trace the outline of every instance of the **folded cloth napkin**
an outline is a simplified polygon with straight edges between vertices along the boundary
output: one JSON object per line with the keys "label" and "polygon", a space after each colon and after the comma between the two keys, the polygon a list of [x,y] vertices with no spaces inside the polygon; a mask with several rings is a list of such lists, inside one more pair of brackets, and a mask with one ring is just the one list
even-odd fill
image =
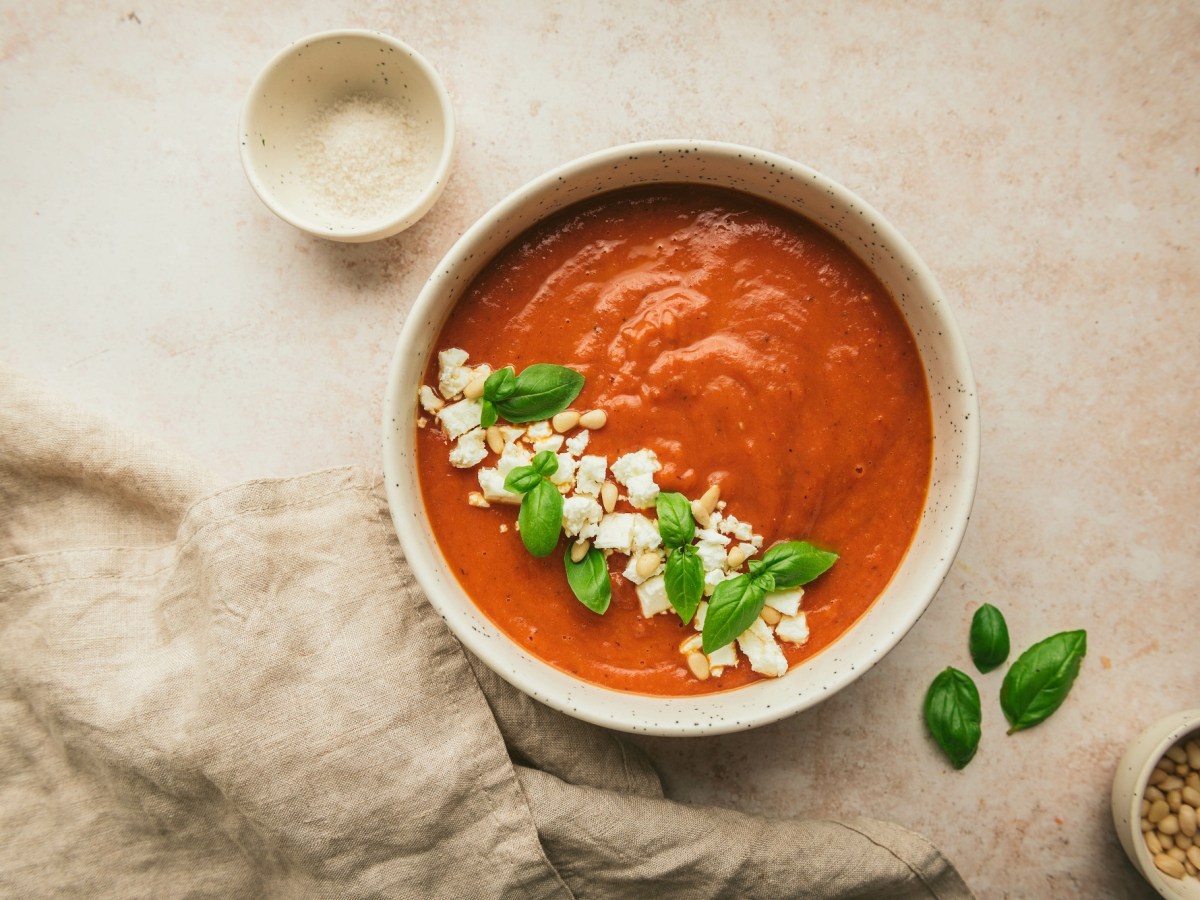
{"label": "folded cloth napkin", "polygon": [[971,897],[958,873],[928,841],[895,825],[863,819],[844,822],[775,820],[670,802],[644,756],[617,736],[556,713],[518,693],[465,652],[419,593],[395,538],[378,479],[354,467],[217,489],[208,475],[164,448],[126,434],[31,387],[11,371],[0,376],[0,895],[25,898],[476,897]]}

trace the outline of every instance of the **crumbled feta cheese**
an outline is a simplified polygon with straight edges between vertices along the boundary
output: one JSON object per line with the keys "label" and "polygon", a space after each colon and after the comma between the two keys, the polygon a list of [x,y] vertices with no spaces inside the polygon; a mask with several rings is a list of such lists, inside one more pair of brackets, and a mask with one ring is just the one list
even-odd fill
{"label": "crumbled feta cheese", "polygon": [[443,429],[449,438],[452,440],[481,425],[482,405],[478,400],[469,400],[465,399],[444,407],[437,413],[437,417],[441,423]]}
{"label": "crumbled feta cheese", "polygon": [[573,484],[577,464],[575,459],[568,454],[564,453],[558,453],[556,457],[558,464],[556,471],[549,476],[551,482],[557,485],[565,485],[569,487]]}
{"label": "crumbled feta cheese", "polygon": [[610,549],[627,554],[648,549],[655,549],[661,546],[661,537],[655,522],[638,513],[608,513],[603,516],[595,540],[595,546],[600,549]]}
{"label": "crumbled feta cheese", "polygon": [[786,616],[795,616],[799,609],[804,592],[802,588],[770,592],[766,593],[765,605],[774,609]]}
{"label": "crumbled feta cheese", "polygon": [[623,577],[636,585],[640,585],[650,577],[660,574],[664,571],[665,566],[662,560],[650,575],[644,577],[638,574],[637,570],[640,554],[631,556],[627,565],[623,572]]}
{"label": "crumbled feta cheese", "polygon": [[777,677],[786,673],[788,666],[786,658],[776,642],[770,629],[761,618],[757,618],[748,630],[737,638],[737,643],[750,662],[751,669],[758,673]]}
{"label": "crumbled feta cheese", "polygon": [[562,435],[555,434],[548,437],[532,441],[532,447],[535,453],[547,451],[557,454],[563,445],[564,439]]}
{"label": "crumbled feta cheese", "polygon": [[778,638],[796,644],[804,644],[809,639],[809,630],[804,612],[800,611],[795,616],[784,616],[775,627],[775,633]]}
{"label": "crumbled feta cheese", "polygon": [[672,608],[665,586],[665,578],[661,575],[656,575],[639,585],[636,589],[641,608],[642,615],[647,618],[668,611]]}
{"label": "crumbled feta cheese", "polygon": [[551,423],[547,420],[540,421],[528,424],[526,431],[527,439],[531,441],[536,441],[551,437],[554,433]]}
{"label": "crumbled feta cheese", "polygon": [[509,491],[504,488],[505,475],[494,468],[480,468],[477,474],[478,481],[486,501],[519,505],[523,497],[519,494]]}
{"label": "crumbled feta cheese", "polygon": [[428,423],[427,417],[421,416],[417,420],[417,424],[418,428],[425,428]]}
{"label": "crumbled feta cheese", "polygon": [[586,496],[598,496],[605,479],[607,468],[607,457],[591,455],[582,457],[577,468],[576,479],[576,492]]}
{"label": "crumbled feta cheese", "polygon": [[473,491],[468,494],[468,504],[474,507],[483,508],[490,508],[490,503],[478,492]]}
{"label": "crumbled feta cheese", "polygon": [[652,475],[639,475],[630,477],[626,485],[629,501],[635,508],[642,509],[653,507],[660,491],[659,486],[655,483]]}
{"label": "crumbled feta cheese", "polygon": [[739,656],[734,641],[718,649],[707,655],[710,666],[710,670],[716,667],[724,668],[737,667],[739,660]]}
{"label": "crumbled feta cheese", "polygon": [[709,605],[707,601],[702,600],[698,605],[693,621],[694,629],[699,632],[703,630],[705,619]]}
{"label": "crumbled feta cheese", "polygon": [[721,521],[713,526],[726,535],[730,535],[740,541],[751,541],[753,534],[752,526],[748,523],[738,520],[735,516],[729,515],[724,515]]}
{"label": "crumbled feta cheese", "polygon": [[439,391],[444,398],[451,399],[462,391],[474,377],[473,371],[463,365],[468,357],[468,353],[460,348],[451,348],[438,353],[439,369]]}
{"label": "crumbled feta cheese", "polygon": [[704,578],[704,592],[705,596],[710,596],[714,593],[716,588],[722,581],[727,580],[737,576],[733,573],[727,573],[722,567],[717,567],[712,570],[705,573]]}
{"label": "crumbled feta cheese", "polygon": [[565,499],[563,505],[563,529],[567,537],[577,537],[582,539],[595,538],[603,516],[603,509],[597,501],[591,498],[578,496],[572,496]]}
{"label": "crumbled feta cheese", "polygon": [[454,448],[450,451],[449,458],[452,465],[459,468],[470,468],[481,462],[487,455],[488,451],[485,442],[486,434],[483,428],[475,428],[459,437]]}
{"label": "crumbled feta cheese", "polygon": [[568,452],[572,455],[577,457],[582,455],[588,443],[590,436],[590,431],[585,429],[580,431],[575,435],[566,441],[566,447]]}
{"label": "crumbled feta cheese", "polygon": [[498,427],[503,439],[505,445],[509,444],[516,440],[520,439],[525,433],[525,428],[521,426],[502,425]]}
{"label": "crumbled feta cheese", "polygon": [[737,549],[741,551],[744,560],[753,556],[758,552],[758,548],[754,545],[750,543],[741,543],[737,545]]}
{"label": "crumbled feta cheese", "polygon": [[531,465],[533,456],[529,451],[516,442],[506,445],[497,463],[497,469],[502,476],[507,476],[514,468]]}
{"label": "crumbled feta cheese", "polygon": [[763,536],[759,534],[754,534],[750,542],[756,549],[761,549],[763,544]]}
{"label": "crumbled feta cheese", "polygon": [[426,385],[422,385],[418,392],[418,398],[422,407],[426,412],[435,413],[444,406],[444,402],[432,388]]}
{"label": "crumbled feta cheese", "polygon": [[731,539],[714,530],[710,529],[698,528],[695,532],[695,536],[698,541],[715,543],[720,545],[726,547],[731,543]]}
{"label": "crumbled feta cheese", "polygon": [[729,542],[728,538],[710,530],[702,529],[695,532],[699,542],[696,544],[697,552],[703,567],[706,572],[723,569],[727,558],[726,546]]}
{"label": "crumbled feta cheese", "polygon": [[[612,472],[615,479],[620,483],[628,488],[631,480],[643,476],[649,476],[649,484],[653,485],[653,475],[662,467],[652,450],[644,449],[621,456],[612,464]],[[648,489],[643,478],[637,482],[639,491],[644,494]],[[657,495],[657,486],[653,486],[653,492]]]}

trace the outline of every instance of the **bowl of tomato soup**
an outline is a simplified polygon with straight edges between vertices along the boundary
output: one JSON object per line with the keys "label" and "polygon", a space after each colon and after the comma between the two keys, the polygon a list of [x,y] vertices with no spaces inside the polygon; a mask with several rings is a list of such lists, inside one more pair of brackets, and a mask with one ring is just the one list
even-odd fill
{"label": "bowl of tomato soup", "polygon": [[853,681],[897,644],[933,600],[963,537],[975,489],[979,454],[978,401],[964,344],[936,280],[905,239],[872,207],[842,186],[794,161],[752,148],[712,142],[662,141],[615,147],[561,166],[512,193],[465,232],[430,276],[404,324],[390,369],[383,421],[384,463],[391,514],[407,559],[430,602],[468,650],[525,693],[573,716],[615,729],[664,735],[719,733],[763,725],[808,708]]}

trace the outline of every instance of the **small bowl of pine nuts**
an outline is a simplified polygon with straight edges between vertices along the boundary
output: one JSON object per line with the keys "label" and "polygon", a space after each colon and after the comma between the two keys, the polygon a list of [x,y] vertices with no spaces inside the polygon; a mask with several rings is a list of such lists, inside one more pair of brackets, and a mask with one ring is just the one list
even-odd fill
{"label": "small bowl of pine nuts", "polygon": [[1200,708],[1168,716],[1146,729],[1131,745],[1119,763],[1112,787],[1112,813],[1119,839],[1127,855],[1146,880],[1164,897],[1173,900],[1200,900],[1200,718]]}

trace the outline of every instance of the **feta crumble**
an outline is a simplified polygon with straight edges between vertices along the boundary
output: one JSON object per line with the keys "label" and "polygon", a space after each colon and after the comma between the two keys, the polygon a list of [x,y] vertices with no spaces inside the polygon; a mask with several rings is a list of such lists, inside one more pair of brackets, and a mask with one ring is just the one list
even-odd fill
{"label": "feta crumble", "polygon": [[597,501],[591,498],[578,496],[572,496],[565,499],[563,505],[563,529],[566,536],[581,539],[589,539],[596,536],[603,516],[603,509]]}
{"label": "feta crumble", "polygon": [[422,385],[419,389],[418,393],[418,397],[420,404],[425,411],[434,414],[444,406],[444,402],[432,388],[426,385]]}
{"label": "feta crumble", "polygon": [[779,677],[786,673],[788,666],[786,658],[776,642],[773,633],[764,620],[758,617],[746,632],[736,638],[739,647],[749,661],[752,670],[761,674]]}
{"label": "feta crumble", "polygon": [[477,477],[484,499],[490,503],[502,503],[519,505],[522,499],[521,495],[504,489],[505,475],[494,468],[482,468],[478,470]]}
{"label": "feta crumble", "polygon": [[805,613],[801,611],[794,615],[785,615],[775,627],[775,635],[782,640],[799,645],[806,643],[810,634]]}
{"label": "feta crumble", "polygon": [[464,366],[469,354],[460,348],[450,348],[442,351],[438,354],[439,370],[439,382],[438,386],[441,396],[449,400],[461,393],[474,377],[474,371]]}
{"label": "feta crumble", "polygon": [[470,468],[483,461],[488,452],[485,442],[486,434],[484,429],[477,427],[459,437],[454,448],[450,451],[449,458],[451,465],[460,468]]}
{"label": "feta crumble", "polygon": [[568,452],[573,456],[578,457],[582,455],[587,446],[590,436],[590,431],[584,429],[572,437],[567,439],[565,445]]}
{"label": "feta crumble", "polygon": [[591,455],[582,457],[579,462],[576,474],[576,493],[593,497],[598,496],[605,479],[607,468],[607,457]]}
{"label": "feta crumble", "polygon": [[446,435],[452,440],[481,425],[482,405],[478,400],[464,399],[446,406],[437,412],[437,416]]}
{"label": "feta crumble", "polygon": [[804,592],[801,588],[766,593],[765,605],[774,609],[785,616],[793,616],[797,615]]}
{"label": "feta crumble", "polygon": [[661,575],[656,575],[639,585],[636,590],[643,617],[648,618],[661,613],[669,611],[672,607],[665,586],[665,578]]}
{"label": "feta crumble", "polygon": [[612,464],[612,472],[615,479],[627,489],[629,501],[636,508],[643,509],[653,506],[660,489],[652,477],[662,468],[653,450],[643,449],[620,457]]}

